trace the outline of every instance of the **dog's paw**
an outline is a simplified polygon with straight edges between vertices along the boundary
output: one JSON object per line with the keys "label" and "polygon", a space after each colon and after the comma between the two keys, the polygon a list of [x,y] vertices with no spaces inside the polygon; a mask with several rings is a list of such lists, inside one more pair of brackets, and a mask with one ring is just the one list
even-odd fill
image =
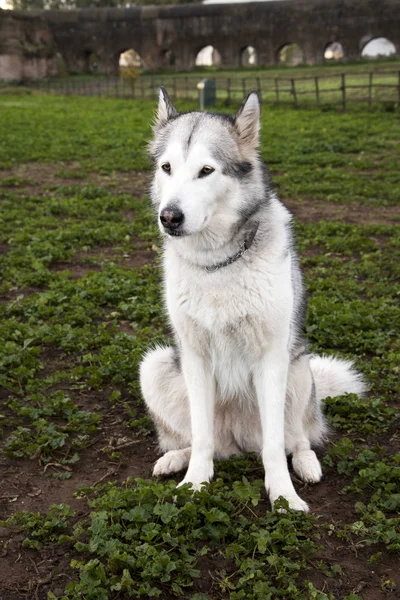
{"label": "dog's paw", "polygon": [[205,485],[205,484],[209,483],[213,476],[213,463],[211,462],[200,466],[198,465],[194,467],[190,464],[187,472],[184,478],[177,487],[179,487],[186,484],[190,484],[193,491],[200,491]]}
{"label": "dog's paw", "polygon": [[322,469],[314,451],[310,450],[304,450],[293,455],[292,460],[293,469],[304,482],[311,483],[316,483],[320,481],[322,476]]}
{"label": "dog's paw", "polygon": [[156,463],[153,469],[153,476],[158,476],[162,475],[164,476],[184,470],[188,464],[188,457],[186,452],[182,450],[172,450],[163,455]]}
{"label": "dog's paw", "polygon": [[[275,509],[274,504],[277,499],[281,496],[288,502],[289,508],[291,510],[306,512],[309,512],[309,508],[306,502],[301,499],[298,495],[294,493],[295,494],[281,494],[278,496],[270,496],[270,500],[273,511]],[[282,513],[286,513],[285,508],[277,508],[277,512]]]}
{"label": "dog's paw", "polygon": [[186,484],[190,485],[192,491],[195,492],[201,491],[205,486],[207,482],[200,482],[202,483],[197,482],[193,482],[189,480],[185,477],[176,487],[180,487]]}

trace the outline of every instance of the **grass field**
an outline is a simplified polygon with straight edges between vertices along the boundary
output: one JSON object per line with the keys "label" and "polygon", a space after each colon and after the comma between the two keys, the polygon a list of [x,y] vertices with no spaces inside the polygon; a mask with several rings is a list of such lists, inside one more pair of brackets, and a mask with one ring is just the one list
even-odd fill
{"label": "grass field", "polygon": [[318,450],[324,469],[323,482],[314,486],[294,482],[298,491],[311,507],[311,515],[272,513],[262,486],[263,472],[260,459],[252,454],[217,464],[215,481],[199,495],[175,486],[175,481],[150,479],[157,449],[153,426],[145,412],[138,387],[137,369],[141,356],[150,345],[170,339],[160,295],[160,241],[146,193],[150,171],[145,151],[154,109],[154,102],[9,95],[0,97],[0,373],[1,478],[0,591],[1,600],[122,600],[133,598],[204,600],[395,600],[399,591],[400,509],[398,434],[399,371],[400,183],[398,174],[400,126],[399,113],[380,110],[343,113],[264,107],[261,148],[279,195],[296,216],[297,242],[310,295],[307,330],[313,351],[352,357],[372,387],[366,400],[351,396],[327,399],[324,406],[333,430],[325,448]]}

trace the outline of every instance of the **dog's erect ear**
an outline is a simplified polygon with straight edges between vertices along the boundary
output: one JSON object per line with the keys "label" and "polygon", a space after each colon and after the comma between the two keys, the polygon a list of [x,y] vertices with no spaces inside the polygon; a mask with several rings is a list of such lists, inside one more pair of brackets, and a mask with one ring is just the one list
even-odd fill
{"label": "dog's erect ear", "polygon": [[259,95],[256,91],[252,91],[247,96],[242,103],[234,118],[234,125],[239,138],[240,145],[244,154],[252,154],[257,149],[259,142],[260,116],[261,111]]}
{"label": "dog's erect ear", "polygon": [[162,126],[166,124],[170,119],[176,118],[179,114],[172,102],[165,88],[161,86],[160,89],[159,96],[158,109],[156,119],[156,127]]}

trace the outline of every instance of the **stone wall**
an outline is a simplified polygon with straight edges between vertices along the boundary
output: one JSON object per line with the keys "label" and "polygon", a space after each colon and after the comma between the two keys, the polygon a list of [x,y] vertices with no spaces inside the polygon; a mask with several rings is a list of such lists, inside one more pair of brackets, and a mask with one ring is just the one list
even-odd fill
{"label": "stone wall", "polygon": [[57,74],[58,67],[56,45],[50,28],[47,22],[39,16],[35,16],[28,13],[17,13],[0,10],[0,79],[6,81],[19,81],[25,79],[35,79]]}
{"label": "stone wall", "polygon": [[45,20],[54,38],[58,50],[64,59],[68,71],[81,73],[96,69],[100,72],[110,74],[117,73],[120,53],[131,48],[137,51],[148,69],[166,68],[189,69],[194,66],[197,53],[205,46],[213,45],[221,54],[221,67],[238,67],[242,50],[248,46],[256,47],[259,65],[273,65],[277,63],[279,50],[286,44],[295,43],[301,47],[305,64],[322,64],[325,47],[332,42],[341,42],[346,60],[358,60],[364,45],[373,38],[386,37],[394,43],[399,54],[400,48],[400,0],[284,0],[271,2],[223,5],[190,5],[133,7],[124,9],[115,8],[30,12],[41,20]]}

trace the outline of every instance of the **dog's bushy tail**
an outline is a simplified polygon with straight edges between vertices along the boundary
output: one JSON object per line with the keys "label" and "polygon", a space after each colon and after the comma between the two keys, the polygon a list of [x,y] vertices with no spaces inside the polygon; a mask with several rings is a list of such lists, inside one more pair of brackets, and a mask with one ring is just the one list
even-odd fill
{"label": "dog's bushy tail", "polygon": [[367,390],[367,386],[362,376],[354,367],[353,362],[328,356],[310,356],[310,367],[314,378],[316,390],[316,398],[320,401],[329,396],[333,397],[348,393],[354,393],[362,396]]}

